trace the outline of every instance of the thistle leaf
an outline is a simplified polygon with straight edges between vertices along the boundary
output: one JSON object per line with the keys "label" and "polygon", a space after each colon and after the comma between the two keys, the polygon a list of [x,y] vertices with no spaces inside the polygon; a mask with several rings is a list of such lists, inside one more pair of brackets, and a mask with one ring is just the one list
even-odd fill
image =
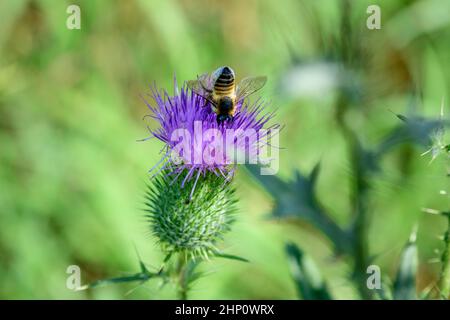
{"label": "thistle leaf", "polygon": [[436,131],[442,128],[450,125],[450,122],[439,119],[427,119],[416,116],[407,117],[402,115],[396,115],[402,122],[395,128],[392,131],[378,146],[377,154],[381,155],[392,149],[393,147],[406,142],[416,144],[423,146],[428,146],[433,143],[432,138],[431,138]]}
{"label": "thistle leaf", "polygon": [[81,288],[83,290],[88,288],[92,288],[114,284],[130,282],[139,281],[143,283],[152,278],[158,275],[149,271],[142,260],[139,257],[139,265],[141,271],[132,275],[128,276],[118,277],[111,278],[98,280],[88,285]]}
{"label": "thistle leaf", "polygon": [[302,219],[316,227],[326,235],[333,243],[339,253],[344,252],[351,252],[352,244],[350,234],[343,230],[327,215],[317,199],[315,193],[315,187],[321,165],[317,164],[308,176],[304,176],[300,172],[296,171],[294,181],[286,182],[275,176],[265,175],[260,175],[258,166],[247,165],[248,172],[272,195],[275,200],[275,206],[271,214],[277,218],[290,218],[294,217]]}
{"label": "thistle leaf", "polygon": [[216,257],[228,259],[233,260],[235,260],[243,262],[248,262],[250,261],[242,257],[234,255],[222,253],[217,251],[215,252],[214,253],[215,258]]}
{"label": "thistle leaf", "polygon": [[286,250],[292,275],[295,281],[300,296],[305,300],[331,300],[331,296],[318,268],[312,259],[304,254],[295,244],[290,243],[286,245]]}
{"label": "thistle leaf", "polygon": [[98,280],[89,285],[88,284],[88,288],[92,288],[113,284],[131,282],[137,281],[144,282],[148,280],[154,276],[153,274],[149,273],[140,272],[130,276],[118,277],[106,279]]}

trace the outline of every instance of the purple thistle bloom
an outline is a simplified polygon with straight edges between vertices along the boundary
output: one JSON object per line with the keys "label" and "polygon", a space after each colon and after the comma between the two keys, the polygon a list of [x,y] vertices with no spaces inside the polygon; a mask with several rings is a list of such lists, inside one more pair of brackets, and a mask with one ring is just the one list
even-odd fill
{"label": "purple thistle bloom", "polygon": [[[260,98],[252,104],[241,102],[237,105],[237,110],[232,120],[219,124],[216,120],[216,114],[212,111],[210,103],[204,98],[189,90],[184,86],[179,90],[175,79],[175,93],[172,97],[164,89],[161,93],[155,87],[151,87],[151,94],[147,95],[155,100],[154,106],[144,98],[145,103],[152,112],[149,116],[153,118],[159,123],[160,127],[155,130],[150,130],[151,135],[165,143],[163,158],[159,164],[163,163],[158,172],[163,170],[177,179],[182,173],[186,172],[182,186],[185,182],[194,177],[198,180],[199,176],[211,172],[228,180],[232,177],[237,163],[254,163],[261,162],[262,148],[267,145],[271,137],[278,133],[279,125],[274,124],[264,130],[264,126],[273,118],[274,113],[264,113],[265,104]],[[248,160],[243,162],[243,158]]]}

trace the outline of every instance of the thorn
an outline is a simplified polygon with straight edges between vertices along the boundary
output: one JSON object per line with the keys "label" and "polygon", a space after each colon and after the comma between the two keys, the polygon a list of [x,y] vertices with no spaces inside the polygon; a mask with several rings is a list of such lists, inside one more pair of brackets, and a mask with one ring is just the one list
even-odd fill
{"label": "thorn", "polygon": [[387,109],[387,110],[396,116],[398,115],[393,111],[391,109]]}
{"label": "thorn", "polygon": [[125,293],[125,296],[129,296],[130,295],[139,288],[143,285],[144,285],[145,282],[143,282],[139,284],[135,287],[131,289]]}
{"label": "thorn", "polygon": [[408,122],[408,118],[402,115],[398,114],[397,113],[397,117],[401,120],[405,122]]}
{"label": "thorn", "polygon": [[136,254],[139,261],[141,261],[141,257],[140,256],[135,242],[132,242],[132,244],[134,248]]}
{"label": "thorn", "polygon": [[432,151],[431,147],[430,149],[429,149],[421,154],[420,155],[420,156],[424,156]]}
{"label": "thorn", "polygon": [[408,119],[406,119],[408,118],[400,114],[395,113],[395,112],[390,109],[387,110],[394,114],[397,118],[405,122],[407,122]]}

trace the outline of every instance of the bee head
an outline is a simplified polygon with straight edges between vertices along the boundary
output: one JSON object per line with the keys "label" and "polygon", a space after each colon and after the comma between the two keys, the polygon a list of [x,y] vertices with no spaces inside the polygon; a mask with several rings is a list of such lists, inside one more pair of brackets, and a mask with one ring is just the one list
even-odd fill
{"label": "bee head", "polygon": [[217,122],[219,125],[226,121],[230,121],[234,118],[230,115],[224,114],[220,114],[218,115],[217,116]]}

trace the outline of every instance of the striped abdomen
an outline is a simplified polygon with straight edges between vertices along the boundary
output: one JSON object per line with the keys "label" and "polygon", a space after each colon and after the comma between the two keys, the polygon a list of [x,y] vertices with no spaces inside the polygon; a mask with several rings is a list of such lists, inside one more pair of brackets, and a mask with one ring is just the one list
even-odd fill
{"label": "striped abdomen", "polygon": [[228,95],[233,95],[235,90],[235,80],[234,73],[231,69],[227,67],[223,67],[215,82],[214,87],[214,93],[219,96]]}

